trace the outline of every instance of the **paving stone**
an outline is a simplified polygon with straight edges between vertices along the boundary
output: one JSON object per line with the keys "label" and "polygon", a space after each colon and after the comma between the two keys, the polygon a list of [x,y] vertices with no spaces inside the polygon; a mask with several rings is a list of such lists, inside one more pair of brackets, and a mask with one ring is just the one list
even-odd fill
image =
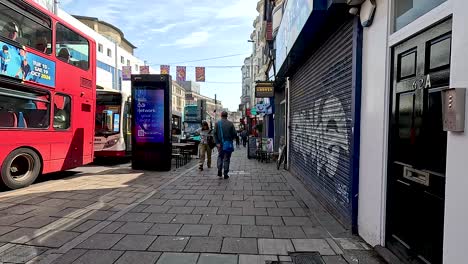
{"label": "paving stone", "polygon": [[268,261],[278,261],[278,259],[276,256],[260,255],[239,255],[239,264],[265,264],[267,260]]}
{"label": "paving stone", "polygon": [[100,223],[100,221],[92,220],[88,220],[81,223],[81,221],[80,220],[77,226],[72,228],[71,230],[76,232],[80,232],[83,233],[87,231],[95,226]]}
{"label": "paving stone", "polygon": [[38,230],[39,229],[27,228],[19,228],[17,229],[12,231],[1,236],[0,237],[0,242],[7,242],[24,243],[30,240]]}
{"label": "paving stone", "polygon": [[208,206],[208,205],[210,201],[208,200],[191,200],[185,205],[193,207],[199,207]]}
{"label": "paving stone", "polygon": [[36,228],[40,228],[49,224],[57,220],[57,218],[50,217],[46,216],[35,216],[37,217],[32,217],[22,221],[14,224],[14,225],[19,227]]}
{"label": "paving stone", "polygon": [[195,253],[163,253],[156,264],[196,264],[199,254]]}
{"label": "paving stone", "polygon": [[222,238],[214,237],[192,237],[184,250],[186,252],[219,252],[221,248],[222,242]]}
{"label": "paving stone", "polygon": [[195,207],[194,212],[193,210],[192,214],[201,214],[199,215],[208,214],[216,214],[218,210],[218,207]]}
{"label": "paving stone", "polygon": [[156,262],[161,255],[161,253],[159,252],[144,252],[128,251],[120,257],[117,262],[114,263],[119,264],[136,264],[134,263],[143,264],[152,264],[156,263]]}
{"label": "paving stone", "polygon": [[127,213],[125,214],[116,220],[119,221],[137,222],[140,222],[147,218],[150,214],[151,213]]}
{"label": "paving stone", "polygon": [[319,226],[302,226],[302,228],[307,238],[329,238],[330,236],[327,231],[323,227]]}
{"label": "paving stone", "polygon": [[98,233],[93,235],[84,241],[75,248],[96,249],[109,249],[113,246],[121,239],[126,235],[120,234],[104,234]]}
{"label": "paving stone", "polygon": [[293,216],[291,209],[287,208],[267,208],[268,214],[270,216]]}
{"label": "paving stone", "polygon": [[38,207],[35,205],[16,205],[5,209],[0,212],[2,213],[18,215],[22,215],[37,209]]}
{"label": "paving stone", "polygon": [[199,224],[199,225],[188,224],[184,224],[181,229],[178,233],[179,236],[208,236],[209,233],[211,228],[211,225],[203,225]]}
{"label": "paving stone", "polygon": [[[203,190],[197,190],[196,194],[206,195],[213,194],[216,192],[213,190],[209,190],[205,189]],[[212,199],[207,199],[210,200]]]}
{"label": "paving stone", "polygon": [[243,195],[224,195],[223,200],[230,201],[243,201],[244,199]]}
{"label": "paving stone", "polygon": [[185,206],[187,204],[188,200],[188,199],[186,200],[168,200],[163,204],[166,206]]}
{"label": "paving stone", "polygon": [[88,250],[84,249],[71,249],[71,250],[64,254],[60,256],[51,263],[53,264],[70,264],[80,257],[85,254]]}
{"label": "paving stone", "polygon": [[10,232],[18,228],[19,227],[7,226],[0,226],[0,236]]}
{"label": "paving stone", "polygon": [[288,255],[290,251],[291,252],[294,252],[294,248],[292,242],[288,239],[260,239],[259,238],[258,243],[259,254],[278,255]]}
{"label": "paving stone", "polygon": [[149,248],[148,250],[151,251],[157,251],[166,252],[164,251],[180,252],[184,249],[189,240],[189,237],[175,236],[159,236]]}
{"label": "paving stone", "polygon": [[114,214],[114,212],[108,211],[92,210],[89,215],[83,218],[83,219],[92,220],[96,220],[101,221],[105,220]]}
{"label": "paving stone", "polygon": [[132,222],[128,222],[125,224],[117,230],[116,229],[115,233],[132,234],[145,234],[153,225],[153,223],[148,223]]}
{"label": "paving stone", "polygon": [[285,200],[284,196],[272,195],[274,196],[264,196],[265,201],[285,201]]}
{"label": "paving stone", "polygon": [[34,239],[28,242],[27,244],[30,245],[46,247],[56,248],[60,247],[69,241],[81,234],[77,232],[59,231],[52,231],[54,232],[49,232]]}
{"label": "paving stone", "polygon": [[285,201],[283,202],[279,201],[277,202],[278,208],[299,208],[301,207],[299,203],[296,201]]}
{"label": "paving stone", "polygon": [[253,238],[224,238],[221,251],[224,253],[245,254],[256,254],[258,253],[257,248],[257,240]]}
{"label": "paving stone", "polygon": [[223,195],[208,194],[206,195],[205,195],[201,198],[204,200],[222,200],[223,196]]}
{"label": "paving stone", "polygon": [[53,207],[60,206],[66,203],[71,201],[72,200],[62,199],[48,199],[48,200],[41,202],[37,203],[37,205],[42,206],[46,206]]}
{"label": "paving stone", "polygon": [[306,236],[301,227],[297,226],[273,226],[272,228],[274,235],[275,238],[306,238]]}
{"label": "paving stone", "polygon": [[196,190],[179,190],[177,193],[177,194],[188,195],[196,194]]}
{"label": "paving stone", "polygon": [[292,263],[292,258],[288,256],[279,256],[279,261],[282,262],[288,262]]}
{"label": "paving stone", "polygon": [[283,221],[281,217],[269,216],[256,216],[256,225],[267,225],[276,226],[280,226],[284,225]]}
{"label": "paving stone", "polygon": [[239,225],[213,225],[210,231],[209,236],[216,237],[240,237],[241,235],[241,226]]}
{"label": "paving stone", "polygon": [[150,206],[143,210],[143,212],[156,213],[166,213],[172,207],[168,206],[154,205],[150,205]]}
{"label": "paving stone", "polygon": [[179,214],[181,215],[177,215],[172,219],[171,223],[192,224],[196,224],[200,221],[201,217],[201,215],[189,215]]}
{"label": "paving stone", "polygon": [[251,215],[255,216],[258,215],[263,216],[267,216],[267,212],[266,208],[260,208],[244,207],[242,211],[242,214],[245,215]]}
{"label": "paving stone", "polygon": [[177,214],[191,214],[194,209],[194,207],[172,207],[168,212],[168,213]]}
{"label": "paving stone", "polygon": [[242,208],[226,207],[220,207],[218,210],[217,214],[222,215],[242,215]]}
{"label": "paving stone", "polygon": [[72,263],[75,264],[87,264],[91,263],[96,264],[105,264],[114,263],[124,252],[120,251],[102,250],[90,250],[85,253],[74,262]]}
{"label": "paving stone", "polygon": [[243,225],[242,228],[242,237],[262,238],[273,238],[273,234],[272,231],[271,226],[261,226],[247,225]]}
{"label": "paving stone", "polygon": [[173,214],[161,214],[151,213],[144,221],[144,222],[159,223],[170,223],[173,218],[177,215]]}
{"label": "paving stone", "polygon": [[343,256],[322,256],[323,260],[324,260],[325,264],[348,264],[348,262],[341,257]]}
{"label": "paving stone", "polygon": [[220,209],[224,207],[231,207],[232,201],[216,200],[211,200],[209,204],[209,206],[220,207]]}
{"label": "paving stone", "polygon": [[254,202],[252,201],[233,201],[232,203],[232,207],[254,207]]}
{"label": "paving stone", "polygon": [[104,228],[99,231],[99,233],[114,233],[114,232],[125,224],[127,223],[125,222],[112,222]]}
{"label": "paving stone", "polygon": [[222,254],[200,254],[200,256],[197,264],[237,264],[238,262],[238,256],[236,255]]}
{"label": "paving stone", "polygon": [[83,208],[88,206],[94,203],[94,201],[80,200],[73,200],[64,204],[65,207],[74,208]]}
{"label": "paving stone", "polygon": [[176,235],[182,226],[182,224],[155,224],[147,233],[147,234],[154,235]]}
{"label": "paving stone", "polygon": [[227,223],[228,219],[228,215],[214,215],[207,214],[203,215],[200,221],[200,224],[211,224],[222,225]]}
{"label": "paving stone", "polygon": [[229,218],[229,224],[247,225],[255,225],[255,217],[253,216],[244,216],[230,215]]}
{"label": "paving stone", "polygon": [[8,226],[13,224],[24,220],[32,216],[28,215],[8,215],[6,216],[1,216],[0,219],[0,225],[4,226]]}
{"label": "paving stone", "polygon": [[284,220],[285,225],[290,226],[313,226],[313,224],[311,220],[307,217],[283,217],[283,222]]}
{"label": "paving stone", "polygon": [[152,244],[154,240],[156,240],[157,236],[143,235],[127,235],[122,239],[115,245],[114,245],[112,249],[115,250],[145,250]]}
{"label": "paving stone", "polygon": [[255,207],[262,208],[276,208],[277,206],[278,205],[274,202],[270,201],[271,202],[263,201],[255,201],[254,204]]}
{"label": "paving stone", "polygon": [[318,252],[322,255],[334,255],[336,254],[332,249],[325,239],[292,239],[292,242],[296,250],[296,251],[303,252],[311,252],[313,251]]}
{"label": "paving stone", "polygon": [[295,216],[307,216],[307,212],[302,208],[292,208],[292,210]]}
{"label": "paving stone", "polygon": [[188,195],[184,195],[182,198],[182,199],[193,200],[201,200],[203,196],[204,195],[196,194],[186,194]]}
{"label": "paving stone", "polygon": [[149,199],[144,201],[140,204],[147,205],[162,205],[168,200],[164,199]]}
{"label": "paving stone", "polygon": [[17,245],[5,252],[3,252],[0,256],[0,263],[25,263],[35,258],[40,255],[47,250],[47,248],[39,247],[24,245]]}
{"label": "paving stone", "polygon": [[166,194],[161,198],[168,199],[173,199],[175,200],[180,199],[184,196],[180,194]]}
{"label": "paving stone", "polygon": [[272,192],[270,191],[266,191],[257,190],[253,191],[253,194],[256,195],[266,196],[267,195],[272,195]]}

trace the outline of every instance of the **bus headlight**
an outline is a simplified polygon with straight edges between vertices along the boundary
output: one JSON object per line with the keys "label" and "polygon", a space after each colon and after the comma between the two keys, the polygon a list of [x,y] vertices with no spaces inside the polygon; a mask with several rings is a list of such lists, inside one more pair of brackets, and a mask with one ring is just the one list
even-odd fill
{"label": "bus headlight", "polygon": [[104,148],[109,148],[114,146],[118,143],[119,139],[112,139],[108,141],[107,141],[104,146]]}

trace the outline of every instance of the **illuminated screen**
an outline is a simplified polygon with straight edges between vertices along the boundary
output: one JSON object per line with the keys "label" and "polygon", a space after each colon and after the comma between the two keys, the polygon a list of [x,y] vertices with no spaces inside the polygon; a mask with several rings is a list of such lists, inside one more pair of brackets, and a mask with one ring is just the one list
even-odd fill
{"label": "illuminated screen", "polygon": [[149,87],[141,86],[135,88],[134,114],[136,127],[134,129],[136,130],[135,137],[137,143],[164,143],[164,94],[164,90],[160,89],[152,89]]}

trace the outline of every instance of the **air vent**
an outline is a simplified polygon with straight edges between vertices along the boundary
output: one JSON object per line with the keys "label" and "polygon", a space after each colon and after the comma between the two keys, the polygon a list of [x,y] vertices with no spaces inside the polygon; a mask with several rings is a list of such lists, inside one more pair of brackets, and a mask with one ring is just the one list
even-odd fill
{"label": "air vent", "polygon": [[86,78],[82,77],[81,76],[80,82],[80,86],[86,88],[90,88],[91,90],[92,86],[92,81]]}

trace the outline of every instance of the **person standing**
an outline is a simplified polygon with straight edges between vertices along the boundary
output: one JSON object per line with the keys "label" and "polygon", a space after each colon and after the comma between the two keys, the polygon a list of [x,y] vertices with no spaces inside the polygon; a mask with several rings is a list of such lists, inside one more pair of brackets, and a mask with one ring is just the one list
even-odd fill
{"label": "person standing", "polygon": [[243,143],[243,146],[246,147],[247,143],[248,133],[246,129],[244,129],[241,134],[242,139]]}
{"label": "person standing", "polygon": [[216,124],[214,132],[214,136],[215,140],[218,150],[218,159],[217,164],[218,172],[218,176],[221,177],[223,176],[223,168],[224,170],[224,179],[229,179],[229,169],[231,156],[233,151],[234,151],[233,142],[236,136],[236,131],[233,123],[227,120],[228,114],[225,110],[221,114],[221,120]]}
{"label": "person standing", "polygon": [[211,169],[211,154],[212,150],[209,145],[208,139],[212,136],[212,132],[207,122],[203,120],[202,125],[202,127],[197,130],[197,134],[201,135],[200,136],[200,140],[199,149],[200,153],[199,166],[199,171],[203,171],[204,162],[205,160],[205,156],[207,156],[207,167]]}

